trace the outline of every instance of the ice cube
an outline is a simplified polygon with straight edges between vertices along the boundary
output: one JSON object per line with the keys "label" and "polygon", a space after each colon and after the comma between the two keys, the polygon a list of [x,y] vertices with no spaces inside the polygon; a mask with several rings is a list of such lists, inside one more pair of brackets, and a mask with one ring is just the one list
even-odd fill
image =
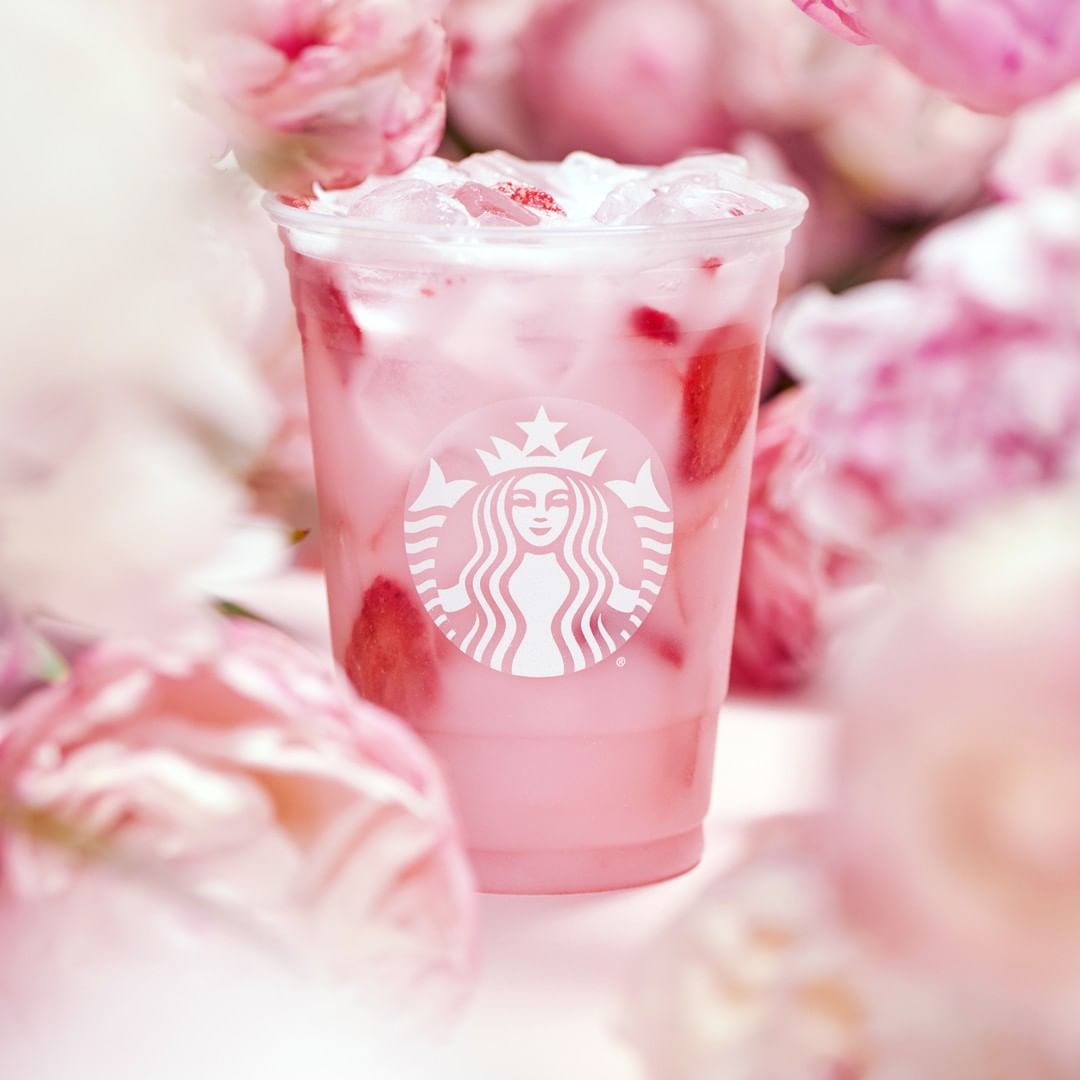
{"label": "ice cube", "polygon": [[391,223],[442,226],[458,226],[470,224],[470,217],[461,203],[449,194],[424,180],[405,179],[384,183],[354,203],[350,209],[350,216],[367,219],[381,223]]}
{"label": "ice cube", "polygon": [[647,180],[632,180],[621,184],[611,190],[595,212],[594,217],[597,222],[604,225],[621,224],[653,199],[656,194],[654,187]]}

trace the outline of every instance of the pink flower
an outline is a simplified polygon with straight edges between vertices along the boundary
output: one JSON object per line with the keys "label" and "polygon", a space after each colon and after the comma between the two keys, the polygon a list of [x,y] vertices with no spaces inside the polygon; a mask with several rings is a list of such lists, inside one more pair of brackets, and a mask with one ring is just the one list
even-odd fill
{"label": "pink flower", "polygon": [[840,1080],[987,1080],[1062,1080],[1073,1075],[1064,1054],[1057,1054],[1038,1030],[1017,1016],[1012,1016],[987,994],[960,993],[929,970],[919,973],[898,968],[846,923],[827,876],[802,854],[767,851],[748,860],[720,880],[673,927],[638,972],[625,1028],[642,1055],[650,1080],[779,1080]]}
{"label": "pink flower", "polygon": [[25,623],[0,601],[0,713],[9,708],[32,687],[41,680],[42,674],[40,663],[31,633]]}
{"label": "pink flower", "polygon": [[796,4],[828,28],[850,40],[878,42],[929,83],[982,111],[1007,113],[1028,102],[1051,93],[1080,76],[1080,8],[1071,0],[1028,0],[1020,5],[1011,0],[795,0]]}
{"label": "pink flower", "polygon": [[803,683],[815,668],[821,637],[821,608],[826,582],[825,551],[809,532],[798,511],[797,487],[812,463],[812,453],[800,427],[808,402],[800,391],[789,391],[765,406],[761,413],[757,436],[735,630],[732,675],[733,685],[755,689],[786,689]]}
{"label": "pink flower", "polygon": [[977,114],[926,86],[879,49],[857,50],[870,66],[849,99],[838,105],[814,136],[832,169],[842,178],[857,201],[872,212],[891,218],[930,216],[966,209],[981,192],[986,168],[1008,133],[1008,123],[1000,118]]}
{"label": "pink flower", "polygon": [[731,129],[729,120],[713,88],[718,34],[707,0],[670,0],[661,13],[650,0],[457,0],[446,16],[455,54],[452,88],[454,119],[471,139],[529,156],[555,158],[579,148],[627,161],[660,164],[677,156],[688,147],[720,145]]}
{"label": "pink flower", "polygon": [[646,0],[454,0],[446,17],[454,48],[451,93],[452,118],[471,141],[535,157],[558,157],[578,148],[634,162],[661,163],[694,148],[727,146],[736,131],[750,126],[772,133],[812,128],[844,98],[867,67],[866,59],[839,45],[791,9],[787,0],[759,0],[751,8],[737,0],[672,0],[661,7]]}
{"label": "pink flower", "polygon": [[991,174],[991,184],[1001,196],[1017,198],[1045,188],[1080,189],[1080,84],[1023,110],[1016,115],[1009,140],[995,162]]}
{"label": "pink flower", "polygon": [[[421,745],[391,717],[356,699],[321,661],[278,633],[256,623],[233,623],[204,649],[151,649],[130,645],[97,646],[78,657],[67,681],[29,696],[12,715],[0,749],[0,792],[7,809],[83,836],[102,857],[96,866],[11,829],[0,835],[0,883],[4,897],[16,906],[116,889],[110,865],[135,879],[158,883],[280,945],[291,958],[368,998],[403,1003],[457,991],[468,966],[472,906],[468,873],[437,772]],[[124,948],[123,926],[110,946]]]}
{"label": "pink flower", "polygon": [[53,615],[95,626],[152,632],[202,616],[207,601],[196,579],[219,555],[246,505],[240,477],[270,433],[270,406],[238,337],[234,305],[222,302],[207,235],[228,233],[232,223],[217,204],[219,174],[209,174],[189,112],[179,106],[175,67],[142,32],[127,5],[86,5],[60,0],[47,9],[33,0],[11,0],[6,27],[7,58],[0,66],[0,97],[33,101],[33,108],[7,110],[0,119],[0,140],[10,161],[26,165],[0,174],[0,230],[5,238],[0,290],[0,595],[20,611]]}
{"label": "pink flower", "polygon": [[1071,1026],[1080,982],[1080,738],[1080,545],[1080,506],[1075,490],[1012,505],[939,542],[847,651],[832,700],[842,719],[829,837],[845,903],[860,923],[901,955],[956,972],[959,978],[1015,993],[1021,1004],[1062,1011]]}
{"label": "pink flower", "polygon": [[861,5],[860,0],[795,0],[797,6],[835,34],[855,43],[865,44],[870,40],[859,22],[858,11]]}
{"label": "pink flower", "polygon": [[869,548],[884,535],[919,533],[942,525],[1009,494],[1080,476],[1080,320],[1074,300],[1080,281],[1080,207],[1073,198],[1053,193],[1028,202],[985,210],[936,231],[913,255],[913,280],[874,283],[835,297],[815,288],[802,293],[784,311],[772,340],[782,362],[810,385],[809,436],[823,466],[806,488],[804,507],[813,519],[855,547]]}
{"label": "pink flower", "polygon": [[229,0],[220,11],[208,3],[209,20],[194,48],[201,67],[200,88],[208,110],[221,121],[240,163],[263,185],[282,194],[303,197],[316,182],[326,188],[350,187],[374,173],[397,173],[439,146],[445,118],[446,39],[436,18],[442,5],[436,0],[330,0],[272,0]]}

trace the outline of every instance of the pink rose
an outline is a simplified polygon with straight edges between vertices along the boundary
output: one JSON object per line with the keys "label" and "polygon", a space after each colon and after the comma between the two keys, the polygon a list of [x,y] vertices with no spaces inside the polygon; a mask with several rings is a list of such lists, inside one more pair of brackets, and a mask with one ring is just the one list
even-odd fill
{"label": "pink rose", "polygon": [[732,681],[735,686],[753,689],[785,689],[804,683],[816,665],[821,635],[821,608],[826,582],[825,552],[798,513],[797,487],[812,464],[812,452],[800,428],[808,402],[800,391],[789,391],[767,404],[761,411],[756,444],[734,642]]}
{"label": "pink rose", "polygon": [[649,1080],[834,1080],[1013,1080],[1067,1080],[1072,1062],[1049,1045],[1049,1040],[986,994],[959,992],[931,968],[918,972],[897,967],[845,921],[827,876],[802,854],[766,851],[753,857],[722,878],[672,927],[637,973],[625,1029],[643,1057]]}
{"label": "pink rose", "polygon": [[1051,93],[1080,76],[1080,8],[1071,0],[1026,0],[1022,5],[1010,0],[795,0],[796,4],[828,28],[852,40],[878,42],[928,83],[985,112],[1009,113],[1024,104]]}
{"label": "pink rose", "polygon": [[356,185],[372,173],[397,173],[438,146],[444,126],[447,50],[444,32],[436,19],[442,5],[436,0],[399,0],[391,4],[373,0],[276,0],[268,5],[255,0],[228,0],[221,9],[207,2],[207,21],[198,28],[194,51],[200,67],[200,88],[207,110],[219,119],[241,164],[263,185],[281,194],[303,197],[315,182],[329,189]]}
{"label": "pink rose", "polygon": [[846,651],[832,700],[843,720],[836,763],[836,788],[828,833],[845,903],[860,923],[905,957],[955,972],[961,979],[1015,993],[1021,1006],[1060,1008],[1071,1026],[1080,979],[1080,772],[1080,506],[1074,489],[1058,496],[1011,504],[938,543]]}
{"label": "pink rose", "polygon": [[991,174],[991,183],[997,193],[1005,197],[1018,198],[1044,188],[1080,189],[1080,84],[1021,111],[1016,115],[1008,141],[994,164]]}
{"label": "pink rose", "polygon": [[783,312],[771,340],[783,364],[810,385],[808,434],[823,466],[805,490],[804,508],[851,546],[870,548],[883,536],[931,530],[1012,493],[1080,476],[1080,321],[1074,300],[1080,281],[1080,207],[1073,198],[1053,193],[1036,200],[984,210],[938,230],[914,252],[912,280],[874,283],[835,297],[813,288],[797,296]]}
{"label": "pink rose", "polygon": [[[158,884],[280,946],[292,959],[369,999],[403,1003],[456,993],[468,968],[472,909],[469,875],[436,770],[420,744],[396,720],[355,698],[325,663],[273,630],[245,621],[223,626],[220,640],[200,652],[119,645],[94,647],[77,658],[67,681],[29,696],[12,715],[0,749],[0,798],[28,820],[50,821],[53,836],[82,836],[101,857],[99,868],[11,829],[0,835],[0,892],[16,910],[76,893],[96,912],[92,897],[112,892],[129,877]],[[125,948],[123,923],[108,947]],[[84,948],[73,925],[72,949]],[[102,872],[112,866],[123,872],[118,879]]]}

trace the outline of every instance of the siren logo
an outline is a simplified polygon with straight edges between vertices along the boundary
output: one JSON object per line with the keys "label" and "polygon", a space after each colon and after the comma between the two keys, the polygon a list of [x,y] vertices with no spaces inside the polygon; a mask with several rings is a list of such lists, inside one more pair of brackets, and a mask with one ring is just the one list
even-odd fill
{"label": "siren logo", "polygon": [[559,399],[525,399],[500,403],[459,420],[437,439],[414,477],[406,504],[405,547],[418,596],[441,633],[467,656],[498,671],[533,678],[554,677],[586,669],[613,655],[642,626],[661,592],[671,556],[674,530],[669,484],[660,459],[639,431],[617,416],[586,403]]}

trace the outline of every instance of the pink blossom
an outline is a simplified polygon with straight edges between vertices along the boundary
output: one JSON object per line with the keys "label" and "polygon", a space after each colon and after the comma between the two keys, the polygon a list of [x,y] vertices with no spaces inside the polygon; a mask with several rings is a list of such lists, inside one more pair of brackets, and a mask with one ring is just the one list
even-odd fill
{"label": "pink blossom", "polygon": [[796,4],[828,28],[850,40],[878,42],[929,83],[977,109],[1005,114],[1024,104],[1051,93],[1080,76],[1080,8],[1071,0],[942,0],[795,0]]}
{"label": "pink blossom", "polygon": [[[291,958],[370,999],[440,1001],[459,988],[468,966],[472,902],[468,874],[440,780],[426,751],[397,721],[355,698],[325,663],[276,632],[252,622],[223,625],[219,639],[199,648],[158,649],[121,644],[96,647],[78,656],[67,681],[29,696],[12,715],[0,749],[0,790],[7,808],[82,834],[101,856],[99,868],[10,829],[0,837],[0,882],[9,903],[32,905],[73,893],[92,897],[114,886],[110,866],[128,877],[159,884],[281,946]],[[125,948],[122,923],[111,946]]]}
{"label": "pink blossom", "polygon": [[850,41],[861,44],[868,44],[869,38],[859,22],[858,13],[860,6],[860,0],[794,0],[798,7],[834,33]]}
{"label": "pink blossom", "polygon": [[733,685],[756,689],[784,689],[804,682],[816,665],[821,635],[821,608],[826,582],[826,553],[799,517],[797,487],[812,464],[812,452],[800,428],[808,402],[799,391],[789,391],[762,408],[757,435],[735,631],[732,671]]}
{"label": "pink blossom", "polygon": [[857,50],[869,65],[851,97],[837,106],[814,135],[831,168],[844,180],[852,196],[867,209],[882,216],[905,218],[936,215],[966,209],[981,192],[986,168],[1008,133],[1008,123],[1000,118],[978,114],[931,89],[878,49]]}
{"label": "pink blossom", "polygon": [[1019,198],[1044,188],[1080,189],[1080,84],[1020,111],[1015,117],[1009,140],[995,162],[991,174],[991,183],[997,193],[1005,197]]}
{"label": "pink blossom", "polygon": [[716,882],[656,946],[637,974],[625,1028],[644,1059],[649,1080],[778,1080],[821,1080],[852,1077],[862,1080],[949,1080],[1063,1080],[1073,1074],[1068,1060],[1032,1025],[985,994],[960,992],[931,969],[918,973],[898,967],[846,923],[827,876],[803,854],[768,850],[753,857]]}
{"label": "pink blossom", "polygon": [[220,176],[206,170],[199,129],[178,102],[181,87],[173,64],[117,5],[58,0],[46,8],[32,0],[8,4],[0,92],[6,101],[25,99],[34,105],[0,114],[0,138],[9,160],[25,166],[0,172],[0,230],[5,238],[0,283],[0,594],[19,611],[48,613],[86,624],[149,631],[197,618],[207,603],[197,577],[218,555],[247,508],[241,477],[270,432],[270,404],[251,366],[231,292],[219,289],[210,235],[228,235],[232,225],[220,198]]}
{"label": "pink blossom", "polygon": [[707,0],[671,0],[660,13],[651,0],[457,0],[446,16],[455,54],[452,89],[454,117],[470,138],[528,156],[556,158],[578,148],[628,161],[660,164],[677,156],[688,147],[719,145],[731,130],[729,120],[713,88],[716,52],[720,44]]}
{"label": "pink blossom", "polygon": [[813,288],[797,296],[782,315],[772,341],[783,363],[810,385],[809,434],[823,465],[805,492],[807,513],[855,547],[870,547],[882,536],[930,530],[1012,493],[1080,476],[1080,321],[1074,300],[1080,280],[1080,206],[1068,196],[1051,193],[1036,200],[984,210],[936,231],[914,254],[912,280],[874,283],[835,297]]}
{"label": "pink blossom", "polygon": [[219,119],[241,164],[263,185],[282,194],[303,197],[316,182],[326,188],[350,187],[376,172],[397,173],[439,146],[445,118],[446,38],[437,18],[442,4],[436,0],[333,0],[329,3],[318,0],[231,0],[220,7],[206,3],[207,22],[198,27],[194,53],[200,68],[200,88],[207,110]]}
{"label": "pink blossom", "polygon": [[30,629],[10,609],[0,602],[0,713],[9,708],[32,687],[41,680],[42,668]]}
{"label": "pink blossom", "polygon": [[972,983],[1001,987],[1031,1006],[1062,1010],[1071,1026],[1080,977],[1080,792],[1075,781],[1080,765],[1080,673],[1076,661],[1080,645],[1080,508],[1075,490],[1006,505],[999,514],[976,520],[922,555],[919,568],[894,590],[895,597],[853,640],[836,675],[833,704],[842,718],[829,837],[845,903],[862,925],[903,956],[947,970]]}
{"label": "pink blossom", "polygon": [[579,148],[629,161],[659,164],[693,148],[726,146],[738,130],[751,126],[773,133],[812,127],[844,97],[868,68],[863,58],[838,44],[792,10],[788,0],[760,0],[751,7],[736,0],[675,0],[660,7],[648,0],[454,0],[446,16],[455,52],[451,90],[453,119],[471,141],[535,157],[557,157]]}

